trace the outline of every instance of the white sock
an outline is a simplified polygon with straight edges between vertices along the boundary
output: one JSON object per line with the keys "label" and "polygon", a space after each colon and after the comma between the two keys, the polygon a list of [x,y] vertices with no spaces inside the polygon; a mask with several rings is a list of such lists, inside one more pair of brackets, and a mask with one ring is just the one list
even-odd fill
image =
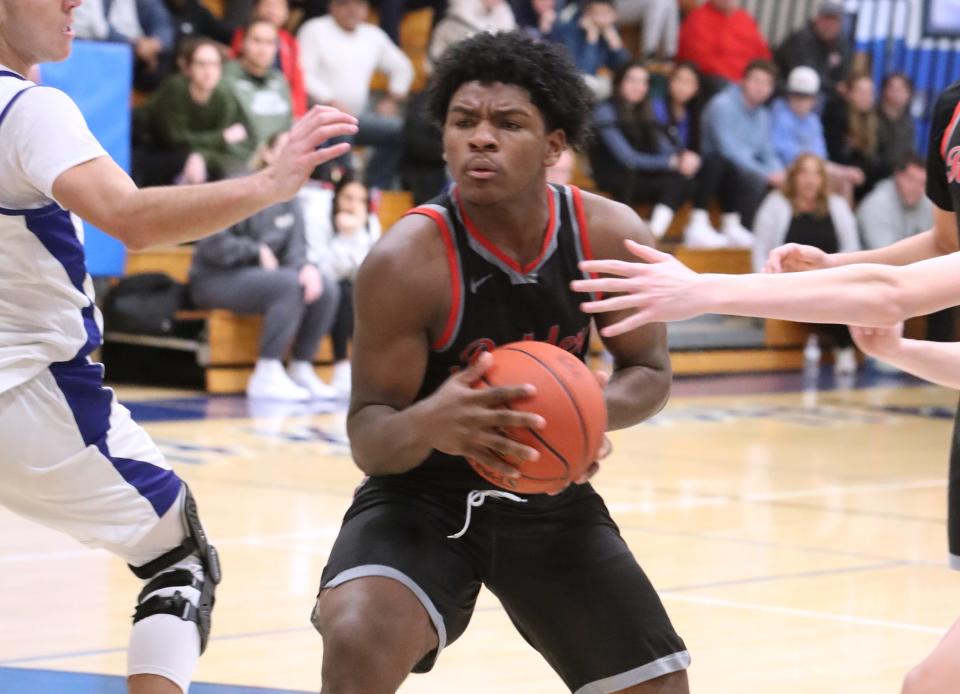
{"label": "white sock", "polygon": [[316,373],[311,362],[300,360],[295,360],[290,362],[288,369],[289,374],[295,374],[308,373],[316,377]]}
{"label": "white sock", "polygon": [[656,239],[661,239],[665,234],[669,228],[674,218],[674,211],[664,204],[657,204],[653,209],[649,225],[651,231]]}
{"label": "white sock", "polygon": [[259,358],[256,363],[255,368],[255,372],[266,373],[274,372],[278,370],[282,370],[283,366],[281,361],[277,359]]}

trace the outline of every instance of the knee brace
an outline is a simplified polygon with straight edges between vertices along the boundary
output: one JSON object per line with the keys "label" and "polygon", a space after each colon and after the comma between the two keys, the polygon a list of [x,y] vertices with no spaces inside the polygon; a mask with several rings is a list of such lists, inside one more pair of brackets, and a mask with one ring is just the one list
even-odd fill
{"label": "knee brace", "polygon": [[[212,611],[215,601],[215,590],[222,577],[218,554],[214,546],[210,544],[200,521],[196,503],[188,487],[184,484],[185,491],[182,516],[186,536],[181,544],[146,564],[137,567],[129,565],[133,573],[140,579],[148,581],[138,596],[138,604],[133,617],[134,624],[150,616],[158,614],[168,614],[196,623],[200,637],[200,654],[204,652],[210,632]],[[199,579],[190,569],[173,567],[191,555],[198,556],[204,575]],[[170,589],[193,588],[200,594],[196,606],[181,591],[176,590],[170,595]],[[159,591],[166,594],[150,595]]]}

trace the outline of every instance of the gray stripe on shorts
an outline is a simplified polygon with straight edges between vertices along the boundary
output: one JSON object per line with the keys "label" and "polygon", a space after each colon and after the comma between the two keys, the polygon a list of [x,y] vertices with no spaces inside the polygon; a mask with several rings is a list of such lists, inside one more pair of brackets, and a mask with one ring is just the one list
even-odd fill
{"label": "gray stripe on shorts", "polygon": [[691,661],[688,651],[683,651],[666,656],[642,666],[628,671],[586,684],[578,689],[574,694],[611,694],[641,683],[675,672],[687,669]]}
{"label": "gray stripe on shorts", "polygon": [[960,556],[951,554],[949,556],[949,565],[951,569],[955,570],[960,571]]}
{"label": "gray stripe on shorts", "polygon": [[335,587],[355,579],[374,576],[390,578],[404,585],[414,594],[427,612],[433,624],[438,636],[438,645],[434,662],[438,658],[440,653],[445,647],[447,636],[445,625],[442,617],[430,598],[425,592],[413,579],[396,569],[385,565],[361,565],[344,571],[336,575],[321,588],[326,589]]}

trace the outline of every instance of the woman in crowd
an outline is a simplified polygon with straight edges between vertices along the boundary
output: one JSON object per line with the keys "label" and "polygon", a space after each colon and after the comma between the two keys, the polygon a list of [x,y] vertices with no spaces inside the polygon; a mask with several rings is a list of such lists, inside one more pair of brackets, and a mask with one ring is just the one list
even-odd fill
{"label": "woman in crowd", "polygon": [[830,102],[825,108],[823,116],[824,131],[830,161],[849,167],[855,167],[863,172],[864,180],[854,191],[855,200],[859,202],[883,175],[879,131],[879,120],[875,104],[875,86],[872,77],[865,73],[851,75],[846,84],[844,99]]}
{"label": "woman in crowd", "polygon": [[[339,301],[339,287],[307,259],[307,248],[302,211],[295,199],[271,207],[196,245],[190,275],[190,290],[193,301],[200,309],[224,308],[243,314],[263,314],[260,355],[247,387],[247,397],[291,401],[335,397],[335,390],[317,377],[312,363],[321,339],[329,332]],[[264,168],[274,161],[286,142],[287,134],[279,134],[258,151],[258,168]],[[284,371],[282,360],[289,348],[293,359]]]}
{"label": "woman in crowd", "polygon": [[673,144],[655,117],[650,92],[650,75],[641,61],[630,61],[616,71],[613,82],[613,96],[596,107],[594,117],[597,136],[590,150],[590,158],[595,180],[600,189],[610,193],[618,200],[630,205],[654,203],[649,228],[659,239],[666,233],[678,208],[692,198],[694,187],[693,180],[700,168],[700,157],[694,152]]}

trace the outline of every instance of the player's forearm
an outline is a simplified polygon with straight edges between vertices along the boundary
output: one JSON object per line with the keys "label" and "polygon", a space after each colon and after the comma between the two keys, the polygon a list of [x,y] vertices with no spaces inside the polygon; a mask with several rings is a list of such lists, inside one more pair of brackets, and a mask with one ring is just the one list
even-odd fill
{"label": "player's forearm", "polygon": [[951,388],[960,389],[960,343],[954,342],[945,343],[903,339],[896,353],[879,357],[884,361],[927,381]]}
{"label": "player's forearm", "polygon": [[712,313],[816,323],[848,323],[872,327],[893,325],[907,317],[902,286],[897,280],[895,268],[879,265],[857,265],[811,272],[781,274],[703,275],[690,300],[700,305],[700,313]]}
{"label": "player's forearm", "polygon": [[432,451],[429,422],[429,400],[424,400],[399,411],[389,406],[370,404],[350,414],[348,421],[348,429],[353,457],[358,467],[366,474],[374,476],[400,474],[419,466]]}
{"label": "player's forearm", "polygon": [[611,431],[626,428],[646,420],[658,413],[665,405],[669,398],[671,385],[671,372],[669,365],[665,368],[656,368],[648,366],[635,366],[615,371],[605,389],[605,396],[608,413],[608,422],[607,429]]}
{"label": "player's forearm", "polygon": [[117,235],[129,246],[136,249],[159,245],[175,244],[196,240],[227,228],[278,201],[269,182],[269,172],[265,170],[251,176],[212,183],[188,186],[145,188],[131,191],[117,207],[114,218]]}
{"label": "player's forearm", "polygon": [[875,264],[900,266],[940,256],[950,251],[939,246],[933,230],[928,231],[909,237],[886,247],[848,253],[840,253],[829,256],[831,267],[837,267],[856,264]]}

